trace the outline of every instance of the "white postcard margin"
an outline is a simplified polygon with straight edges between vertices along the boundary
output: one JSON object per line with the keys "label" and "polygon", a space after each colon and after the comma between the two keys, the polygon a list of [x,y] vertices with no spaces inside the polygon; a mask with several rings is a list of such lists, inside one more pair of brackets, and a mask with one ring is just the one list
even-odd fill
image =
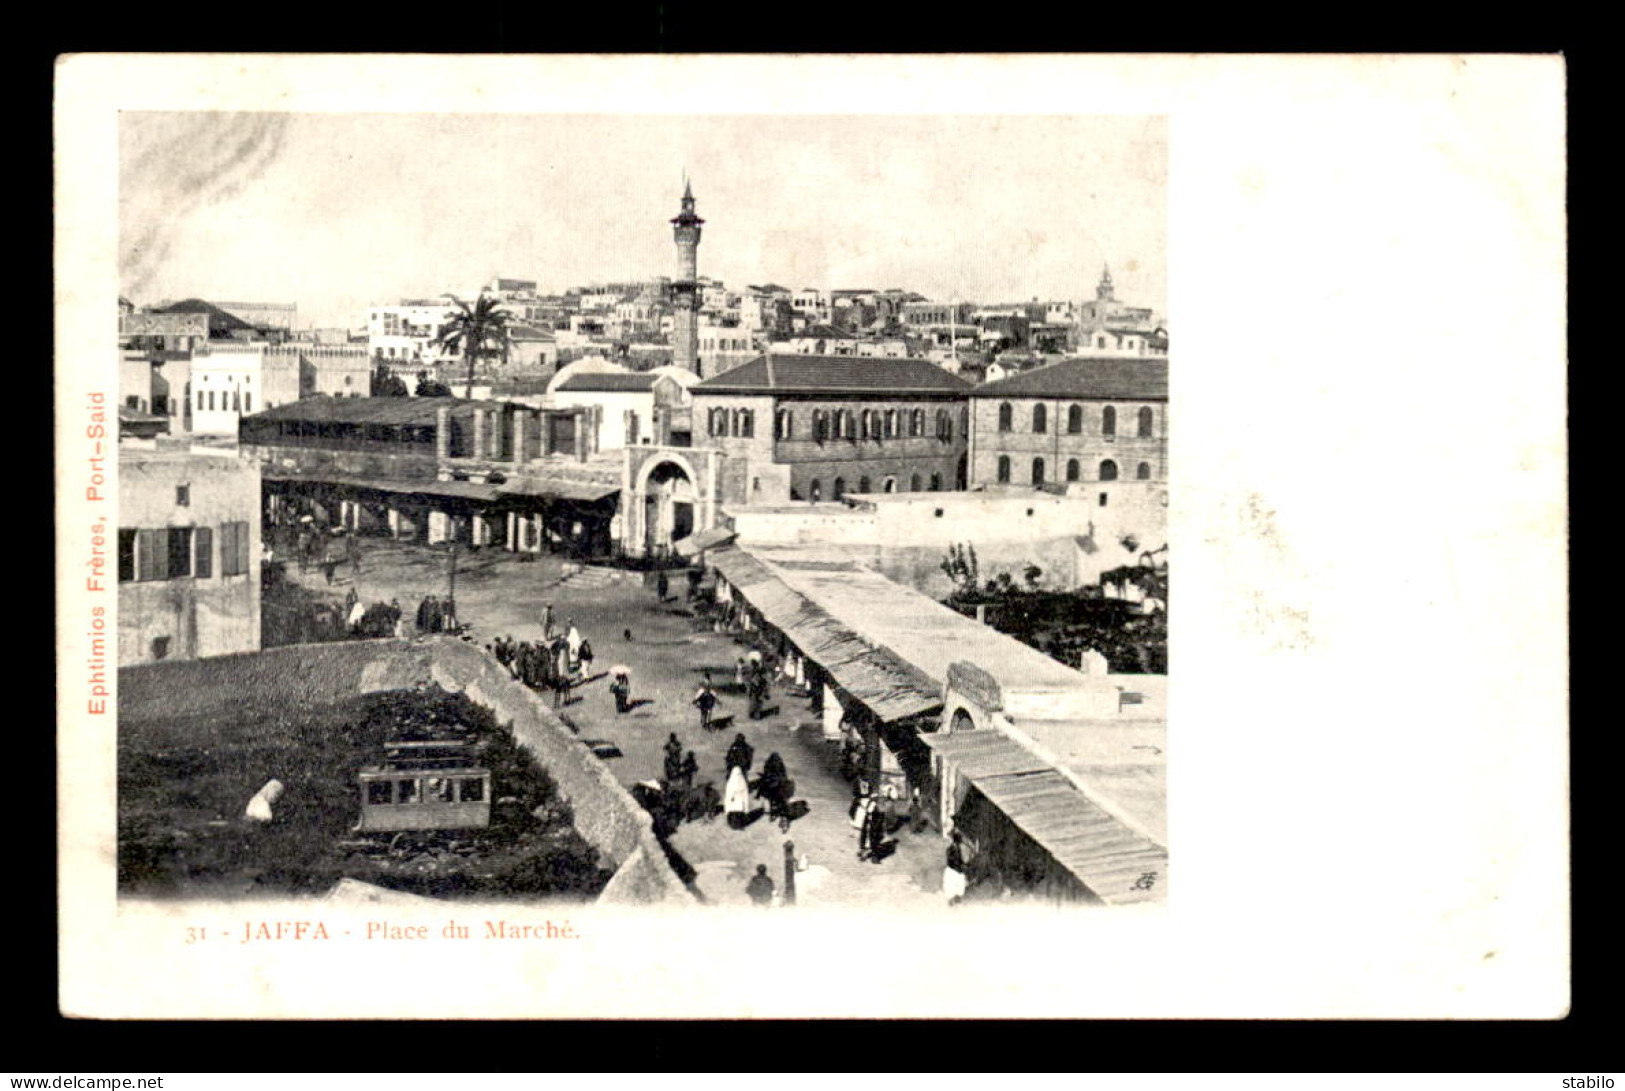
{"label": "white postcard margin", "polygon": [[[1564,75],[1559,57],[276,57],[83,55],[62,62],[56,112],[61,1007],[71,1015],[119,1018],[938,1016],[1555,1018],[1568,1008]],[[308,905],[117,910],[114,883],[114,714],[94,712],[87,648],[99,605],[116,633],[116,590],[92,591],[94,527],[116,528],[116,450],[93,465],[96,419],[116,435],[117,111],[150,109],[620,113],[1159,114],[1170,118],[1169,272],[1172,325],[1173,608],[1169,828],[1177,881],[1167,907],[1143,911],[790,914],[573,912],[579,940],[422,947],[363,943],[187,944],[187,931],[211,919],[312,917]]]}

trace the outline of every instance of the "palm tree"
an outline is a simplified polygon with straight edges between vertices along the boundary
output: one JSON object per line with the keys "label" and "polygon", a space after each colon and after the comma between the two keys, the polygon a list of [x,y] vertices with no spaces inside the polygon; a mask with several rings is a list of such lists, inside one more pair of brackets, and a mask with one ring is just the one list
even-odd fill
{"label": "palm tree", "polygon": [[453,295],[447,295],[457,309],[435,339],[436,347],[452,352],[462,352],[467,362],[467,383],[464,397],[471,398],[476,364],[478,358],[505,358],[512,347],[507,325],[513,316],[500,307],[498,302],[482,292],[472,306]]}

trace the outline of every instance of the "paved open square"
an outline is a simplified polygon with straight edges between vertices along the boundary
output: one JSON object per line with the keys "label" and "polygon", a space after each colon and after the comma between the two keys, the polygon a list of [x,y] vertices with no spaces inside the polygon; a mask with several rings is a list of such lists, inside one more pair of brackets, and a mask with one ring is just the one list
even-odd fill
{"label": "paved open square", "polygon": [[[456,604],[471,641],[482,647],[505,635],[524,642],[541,638],[545,606],[551,602],[557,627],[574,623],[595,651],[592,675],[574,689],[560,713],[584,740],[611,740],[623,756],[604,760],[624,786],[660,779],[664,743],[673,731],[699,762],[698,780],[723,788],[726,751],[738,733],[754,747],[753,775],[774,751],[782,757],[808,812],[784,832],[763,813],[742,831],[730,828],[722,818],[683,824],[670,839],[671,846],[693,871],[696,890],[710,904],[748,904],[745,885],[762,863],[782,894],[786,841],[808,865],[796,875],[796,906],[842,903],[939,904],[945,845],[935,832],[895,831],[895,851],[877,864],[857,859],[857,832],[848,821],[852,789],[841,773],[838,743],[825,741],[807,701],[775,689],[769,715],[752,722],[734,669],[749,648],[697,620],[685,602],[686,582],[681,571],[670,574],[667,601],[659,601],[653,573],[571,565],[550,554],[529,559],[499,550],[459,551],[456,560]],[[434,548],[373,538],[362,540],[361,578],[353,584],[348,565],[339,565],[330,586],[318,566],[303,573],[289,564],[288,578],[340,600],[353,585],[363,604],[397,599],[409,619],[425,594],[447,595],[453,562],[445,547]],[[702,732],[692,700],[707,670],[720,699],[714,717],[731,721],[720,731]],[[617,662],[631,667],[633,709],[617,715],[606,672]]]}

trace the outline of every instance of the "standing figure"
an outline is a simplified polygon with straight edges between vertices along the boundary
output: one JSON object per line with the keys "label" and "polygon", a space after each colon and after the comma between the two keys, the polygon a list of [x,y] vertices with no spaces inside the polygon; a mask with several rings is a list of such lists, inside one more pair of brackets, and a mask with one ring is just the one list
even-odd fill
{"label": "standing figure", "polygon": [[746,681],[746,662],[743,657],[739,657],[736,662],[735,677],[736,685],[743,691]]}
{"label": "standing figure", "polygon": [[671,733],[663,747],[663,779],[668,782],[674,782],[679,778],[682,765],[683,748],[675,733]]}
{"label": "standing figure", "polygon": [[583,638],[578,653],[578,660],[583,681],[590,677],[591,667],[595,657],[591,642]]}
{"label": "standing figure", "polygon": [[669,590],[669,583],[667,575],[664,571],[660,571],[657,575],[656,584],[657,597],[661,603],[665,602],[667,598]]}
{"label": "standing figure", "polygon": [[749,790],[744,771],[739,766],[733,766],[729,772],[724,795],[724,808],[729,826],[734,829],[743,829],[747,823],[749,808]]}
{"label": "standing figure", "polygon": [[777,752],[772,752],[764,763],[763,772],[758,782],[757,789],[760,796],[768,802],[769,819],[779,821],[782,830],[788,830],[790,823],[789,804],[794,785],[789,777],[784,761]]}
{"label": "standing figure", "polygon": [[946,852],[942,891],[950,906],[960,904],[967,890],[966,863],[961,834],[956,830],[951,834],[951,843]]}
{"label": "standing figure", "polygon": [[617,714],[625,713],[628,709],[630,698],[630,669],[624,665],[618,664],[611,667],[611,673],[612,679],[610,688],[615,700]]}
{"label": "standing figure", "polygon": [[717,697],[707,678],[702,684],[694,698],[692,704],[699,709],[701,729],[705,731],[710,731],[713,711],[717,703]]}
{"label": "standing figure", "polygon": [[754,755],[754,749],[747,741],[743,733],[739,733],[727,752],[725,768],[729,770],[740,768],[748,776]]}
{"label": "standing figure", "polygon": [[703,570],[697,567],[689,569],[687,576],[687,600],[692,603],[698,595],[700,584],[703,578]]}
{"label": "standing figure", "polygon": [[551,641],[553,635],[554,617],[554,608],[552,602],[546,602],[544,606],[542,625],[544,641]]}
{"label": "standing figure", "polygon": [[679,768],[679,781],[685,789],[691,789],[698,772],[698,763],[694,751],[690,750],[686,754]]}
{"label": "standing figure", "polygon": [[346,550],[352,577],[352,582],[358,583],[361,576],[361,551],[358,539],[353,533],[346,536]]}
{"label": "standing figure", "polygon": [[567,633],[565,639],[570,662],[572,665],[578,660],[580,647],[584,641],[572,618],[567,623]]}
{"label": "standing figure", "polygon": [[756,873],[747,885],[747,893],[754,905],[766,907],[771,905],[774,892],[774,884],[767,872],[767,866],[759,863]]}
{"label": "standing figure", "polygon": [[864,825],[860,835],[860,859],[866,859],[878,863],[882,858],[882,849],[885,839],[886,817],[877,800],[871,795],[866,811]]}

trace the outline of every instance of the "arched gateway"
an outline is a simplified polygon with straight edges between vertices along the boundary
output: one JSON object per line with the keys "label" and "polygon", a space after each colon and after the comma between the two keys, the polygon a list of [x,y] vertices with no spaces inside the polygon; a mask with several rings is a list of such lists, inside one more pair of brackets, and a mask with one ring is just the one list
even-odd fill
{"label": "arched gateway", "polygon": [[662,460],[653,464],[646,478],[643,493],[644,519],[644,544],[646,553],[657,555],[668,552],[676,542],[689,536],[695,530],[697,496],[695,484],[686,468],[674,460]]}

